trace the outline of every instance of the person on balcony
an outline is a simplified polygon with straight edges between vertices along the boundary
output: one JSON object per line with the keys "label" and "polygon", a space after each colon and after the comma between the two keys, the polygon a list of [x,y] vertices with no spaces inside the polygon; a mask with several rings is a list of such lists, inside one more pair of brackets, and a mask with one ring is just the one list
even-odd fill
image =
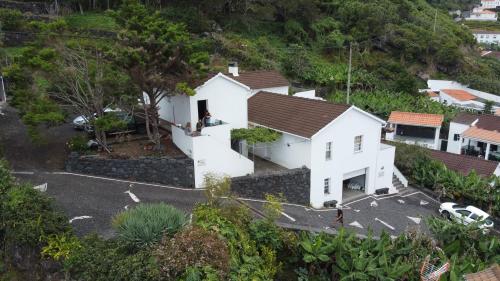
{"label": "person on balcony", "polygon": [[211,126],[213,122],[212,123],[212,118],[210,113],[207,111],[206,111],[202,121],[203,121],[203,125],[209,127],[207,126]]}

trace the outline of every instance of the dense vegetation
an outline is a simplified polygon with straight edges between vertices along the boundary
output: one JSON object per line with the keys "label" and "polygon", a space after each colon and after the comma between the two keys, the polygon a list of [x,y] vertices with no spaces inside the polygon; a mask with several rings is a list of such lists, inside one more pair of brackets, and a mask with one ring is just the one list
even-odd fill
{"label": "dense vegetation", "polygon": [[[51,274],[55,272],[72,280],[236,280],[419,280],[419,269],[428,254],[436,266],[450,259],[451,271],[441,280],[457,280],[463,273],[479,271],[500,260],[500,242],[497,237],[485,235],[473,225],[465,226],[434,218],[427,221],[435,237],[434,241],[419,232],[409,232],[393,239],[384,233],[378,238],[370,235],[365,239],[356,238],[354,234],[341,229],[337,235],[289,232],[278,227],[274,222],[282,208],[277,198],[268,197],[269,202],[265,209],[266,219],[254,220],[248,208],[220,197],[228,197],[227,180],[212,179],[206,203],[198,205],[194,210],[192,223],[184,224],[175,219],[162,220],[158,218],[160,213],[168,214],[168,218],[179,217],[180,212],[164,205],[139,205],[117,216],[115,220],[121,225],[128,220],[133,220],[129,224],[142,224],[145,230],[141,231],[125,228],[119,232],[132,232],[133,236],[120,234],[115,238],[105,240],[93,235],[81,238],[74,236],[65,218],[56,211],[46,196],[28,186],[17,186],[3,161],[0,165],[0,188],[2,219],[0,226],[2,254],[0,274],[4,280],[35,280],[47,273],[47,268],[38,265],[52,263]],[[162,239],[151,242],[151,231],[157,233],[158,229],[163,229]],[[28,270],[17,267],[28,259],[32,263]],[[21,259],[10,259],[13,250]]]}

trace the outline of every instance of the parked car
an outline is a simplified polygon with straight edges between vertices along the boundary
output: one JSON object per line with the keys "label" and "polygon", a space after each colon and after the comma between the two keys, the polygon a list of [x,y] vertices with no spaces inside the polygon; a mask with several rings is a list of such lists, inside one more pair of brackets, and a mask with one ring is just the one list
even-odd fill
{"label": "parked car", "polygon": [[[89,127],[89,118],[86,116],[82,115],[75,117],[72,123],[74,128],[78,130],[83,130]],[[117,108],[115,109],[108,107],[104,109],[104,112],[105,114],[111,112],[121,112],[121,109]],[[93,115],[96,116],[96,114]]]}
{"label": "parked car", "polygon": [[494,224],[492,220],[490,219],[490,215],[478,208],[473,206],[466,206],[451,202],[445,202],[440,205],[439,212],[442,216],[448,219],[453,220],[466,225],[473,223],[479,223],[479,228],[486,230],[493,228]]}
{"label": "parked car", "polygon": [[[115,114],[118,119],[124,121],[126,125],[126,128],[117,128],[105,131],[108,134],[110,134],[123,131],[134,132],[136,131],[136,125],[135,118],[131,115],[126,112],[119,110],[121,109],[115,109],[107,108],[104,110],[104,114],[111,114],[111,113]],[[73,121],[73,126],[75,129],[84,130],[92,137],[94,136],[94,129],[92,124],[89,124],[88,118],[85,116],[77,116]]]}

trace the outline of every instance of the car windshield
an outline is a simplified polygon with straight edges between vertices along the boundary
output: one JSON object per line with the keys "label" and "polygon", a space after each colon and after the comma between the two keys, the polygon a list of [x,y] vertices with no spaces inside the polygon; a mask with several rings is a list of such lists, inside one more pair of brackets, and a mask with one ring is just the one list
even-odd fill
{"label": "car windshield", "polygon": [[474,213],[473,212],[470,216],[471,219],[478,221],[480,217],[476,214]]}
{"label": "car windshield", "polygon": [[484,222],[484,224],[488,225],[492,225],[493,223],[493,221],[489,219],[485,219]]}

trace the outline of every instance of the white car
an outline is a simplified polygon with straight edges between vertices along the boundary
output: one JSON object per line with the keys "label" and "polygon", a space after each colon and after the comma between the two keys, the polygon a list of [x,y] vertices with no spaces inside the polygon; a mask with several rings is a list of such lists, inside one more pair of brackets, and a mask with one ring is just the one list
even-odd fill
{"label": "white car", "polygon": [[468,206],[460,205],[456,203],[449,202],[445,202],[440,205],[439,212],[443,217],[457,221],[462,224],[467,225],[473,223],[479,222],[479,228],[486,230],[493,228],[494,224],[490,217],[487,213],[476,207],[472,206]]}
{"label": "white car", "polygon": [[[81,115],[75,118],[72,123],[74,128],[78,130],[82,130],[87,128],[85,127],[88,127],[88,121],[89,123],[87,116]],[[117,108],[115,109],[107,107],[104,110],[105,113],[110,112],[121,112],[121,109]]]}

